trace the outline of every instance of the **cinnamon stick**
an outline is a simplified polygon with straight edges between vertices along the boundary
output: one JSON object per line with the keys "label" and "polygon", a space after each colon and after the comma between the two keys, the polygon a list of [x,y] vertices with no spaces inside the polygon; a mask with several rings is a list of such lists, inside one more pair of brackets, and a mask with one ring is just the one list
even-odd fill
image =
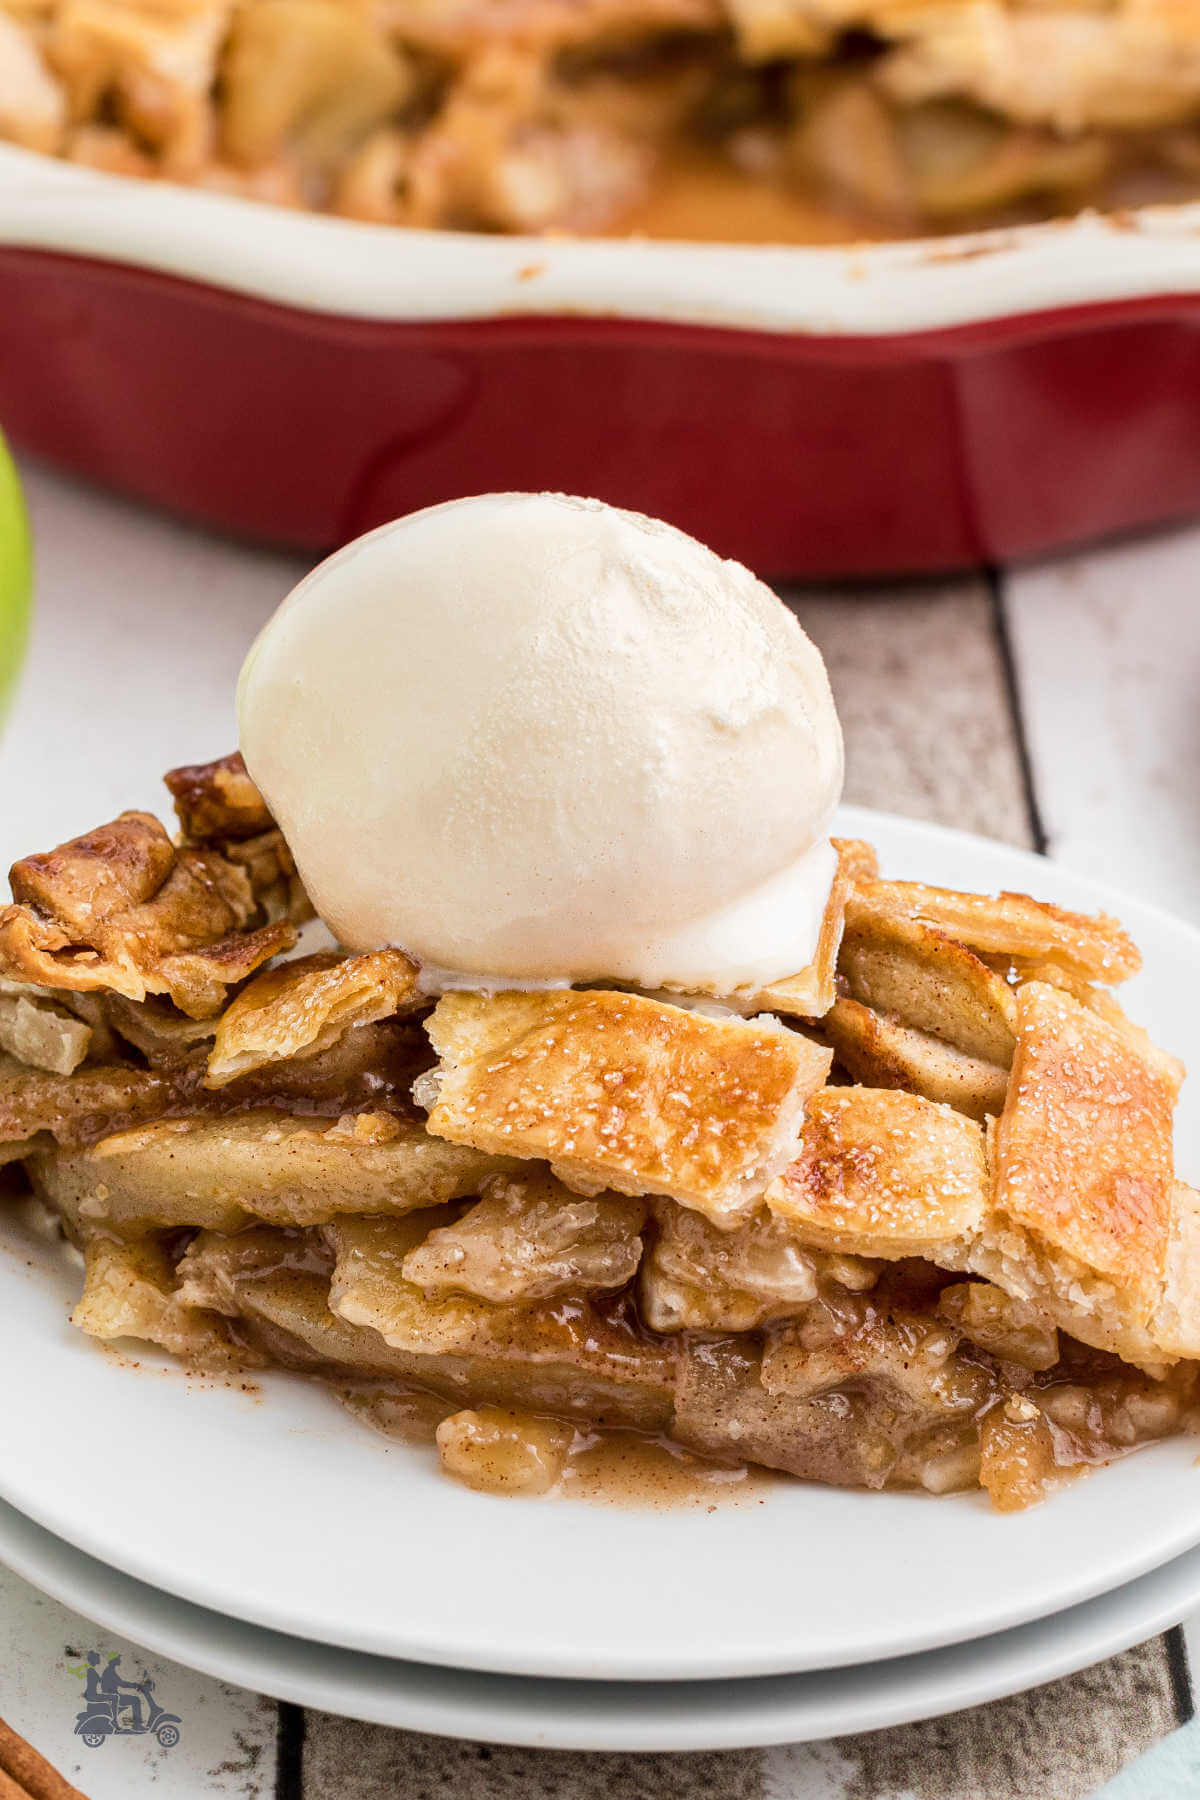
{"label": "cinnamon stick", "polygon": [[0,1800],[87,1800],[85,1796],[52,1767],[50,1763],[4,1720],[0,1718]]}

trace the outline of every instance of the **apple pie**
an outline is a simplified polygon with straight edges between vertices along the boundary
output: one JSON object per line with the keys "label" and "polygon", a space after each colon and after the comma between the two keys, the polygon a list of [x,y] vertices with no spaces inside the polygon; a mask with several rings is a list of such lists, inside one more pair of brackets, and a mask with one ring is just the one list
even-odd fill
{"label": "apple pie", "polygon": [[373,222],[492,231],[640,232],[671,237],[813,241],[1002,222],[1200,191],[1200,22],[1194,0],[377,0],[5,0],[0,9],[0,135],[20,145],[115,173],[165,178]]}
{"label": "apple pie", "polygon": [[655,995],[615,986],[429,996],[401,950],[310,949],[300,937],[311,913],[285,844],[237,757],[170,773],[180,832],[136,812],[13,867],[11,904],[0,912],[0,1156],[8,1196],[49,1208],[84,1265],[75,1325],[101,1342],[142,1339],[205,1371],[277,1366],[319,1379],[367,1417],[425,1418],[447,1471],[477,1486],[528,1493],[552,1489],[580,1445],[615,1431],[661,1441],[715,1466],[756,1465],[824,1483],[945,1492],[983,1487],[1001,1509],[1025,1507],[1076,1471],[1194,1426],[1200,1418],[1200,1198],[1174,1171],[1171,1122],[1184,1070],[1125,1015],[1112,990],[1139,968],[1138,950],[1113,918],[1073,914],[1020,895],[979,896],[882,878],[868,845],[843,842],[815,965],[759,995]]}

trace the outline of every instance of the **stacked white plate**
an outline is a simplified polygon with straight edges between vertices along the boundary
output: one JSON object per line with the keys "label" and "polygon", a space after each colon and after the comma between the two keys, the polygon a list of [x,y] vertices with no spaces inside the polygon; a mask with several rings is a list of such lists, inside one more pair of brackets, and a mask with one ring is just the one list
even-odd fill
{"label": "stacked white plate", "polygon": [[[849,1493],[780,1480],[734,1503],[662,1510],[478,1496],[443,1479],[431,1454],[372,1435],[311,1384],[279,1374],[243,1387],[193,1378],[151,1355],[125,1361],[99,1349],[66,1323],[79,1278],[57,1247],[10,1217],[0,1221],[0,1361],[9,1372],[0,1409],[0,1558],[53,1595],[147,1647],[251,1688],[337,1712],[433,1732],[569,1748],[680,1749],[797,1741],[893,1724],[980,1702],[1064,1674],[1153,1634],[1200,1603],[1200,1475],[1193,1441],[1178,1438],[1098,1472],[1022,1515],[995,1515],[982,1497]],[[1075,908],[1117,912],[1142,947],[1147,968],[1127,992],[1129,1008],[1167,1048],[1200,1065],[1193,996],[1200,981],[1200,933],[1019,851],[935,828],[847,808],[839,828],[875,842],[887,873],[983,891],[1014,887]],[[1200,1178],[1200,1108],[1185,1088],[1176,1137],[1181,1174]]]}

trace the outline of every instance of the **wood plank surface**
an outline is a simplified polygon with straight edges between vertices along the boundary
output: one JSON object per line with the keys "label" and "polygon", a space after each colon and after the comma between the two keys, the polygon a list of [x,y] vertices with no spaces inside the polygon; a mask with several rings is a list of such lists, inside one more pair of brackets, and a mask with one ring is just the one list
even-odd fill
{"label": "wood plank surface", "polygon": [[1052,856],[1200,923],[1200,529],[1186,529],[1098,550],[1009,575],[1003,592],[1038,805]]}
{"label": "wood plank surface", "polygon": [[[1051,855],[1200,925],[1200,528],[1189,527],[1108,546],[1007,575],[1003,596],[1036,799]],[[1200,1613],[1184,1622],[1190,1668],[1200,1671]],[[1182,1170],[1185,1179],[1200,1183],[1200,1170]]]}
{"label": "wood plank surface", "polygon": [[[186,1669],[82,1618],[0,1566],[0,1716],[90,1800],[131,1800],[152,1795],[167,1800],[272,1800],[276,1790],[276,1707],[269,1700]],[[164,1749],[149,1735],[117,1737],[91,1749],[73,1731],[81,1706],[82,1670],[88,1650],[99,1653],[102,1667],[113,1653],[121,1656],[119,1673],[128,1680],[154,1679],[154,1699],[180,1719],[178,1743]]]}

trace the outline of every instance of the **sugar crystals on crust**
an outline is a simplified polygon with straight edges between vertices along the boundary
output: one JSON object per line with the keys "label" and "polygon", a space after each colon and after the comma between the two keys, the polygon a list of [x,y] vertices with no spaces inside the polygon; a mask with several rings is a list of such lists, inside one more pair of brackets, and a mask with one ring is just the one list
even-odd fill
{"label": "sugar crystals on crust", "polygon": [[428,1127],[434,1134],[501,1154],[546,1159],[563,1182],[578,1191],[668,1195],[730,1226],[750,1211],[766,1186],[793,1156],[806,1099],[824,1083],[831,1053],[771,1020],[718,1019],[624,992],[591,990],[444,996],[426,1026],[442,1063]]}
{"label": "sugar crystals on crust", "polygon": [[766,1192],[771,1211],[801,1228],[799,1235],[816,1246],[861,1256],[895,1258],[922,1256],[936,1262],[976,1233],[988,1202],[983,1130],[976,1122],[944,1106],[901,1091],[832,1086],[809,1101],[798,1159]]}
{"label": "sugar crystals on crust", "polygon": [[1018,989],[1018,1037],[1008,1101],[994,1131],[995,1199],[991,1229],[972,1255],[971,1266],[1009,1290],[1040,1300],[1048,1287],[1058,1321],[1084,1339],[1140,1362],[1150,1354],[1145,1333],[1162,1291],[1172,1227],[1174,1181],[1172,1143],[1174,1091],[1163,1071],[1140,1055],[1125,1035],[1058,989],[1034,981]]}

